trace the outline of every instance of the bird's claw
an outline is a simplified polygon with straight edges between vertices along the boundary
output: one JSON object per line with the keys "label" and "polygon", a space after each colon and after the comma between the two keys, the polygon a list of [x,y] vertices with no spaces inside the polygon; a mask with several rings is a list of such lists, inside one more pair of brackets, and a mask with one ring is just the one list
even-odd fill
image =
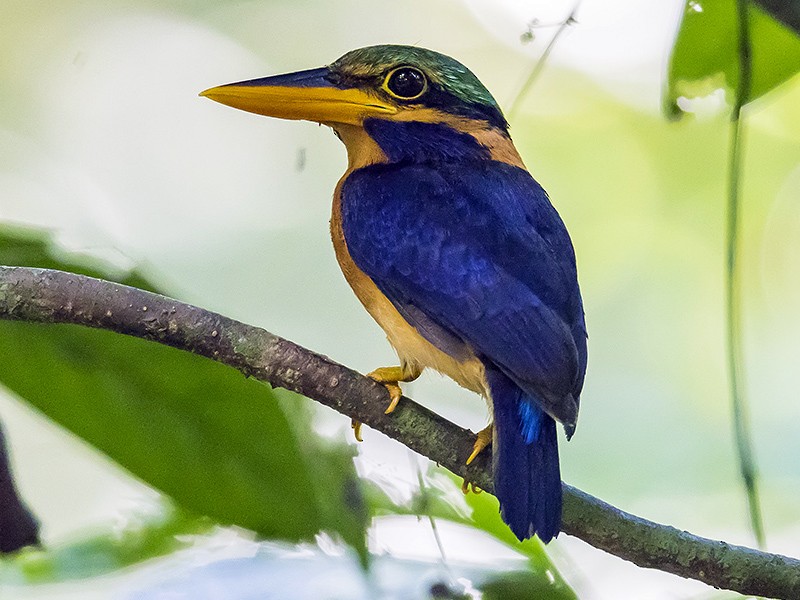
{"label": "bird's claw", "polygon": [[391,399],[390,403],[386,409],[384,414],[389,414],[393,412],[397,406],[402,396],[402,391],[400,387],[397,383],[385,382],[384,384],[388,391]]}
{"label": "bird's claw", "polygon": [[[474,460],[487,446],[491,444],[493,437],[493,425],[490,425],[478,432],[476,438],[473,448],[473,451],[466,462],[467,465],[471,464]],[[461,489],[463,494],[466,495],[471,491],[472,493],[479,494],[482,492],[481,488],[464,478]]]}
{"label": "bird's claw", "polygon": [[353,431],[354,436],[357,442],[363,442],[363,438],[361,437],[361,433],[362,423],[355,419],[351,419],[351,427]]}
{"label": "bird's claw", "polygon": [[476,495],[482,493],[483,490],[472,482],[468,481],[469,480],[464,479],[462,483],[461,490],[464,495],[470,494],[470,491]]}
{"label": "bird's claw", "polygon": [[[385,411],[385,414],[390,414],[395,410],[402,396],[402,391],[398,382],[409,382],[414,380],[420,375],[421,370],[404,365],[406,366],[386,367],[382,367],[370,372],[367,376],[379,383],[383,384],[389,393],[390,398],[390,402]],[[352,419],[351,424],[355,437],[358,442],[362,442],[361,431],[362,423],[356,419]]]}
{"label": "bird's claw", "polygon": [[387,389],[390,396],[390,403],[384,413],[389,414],[393,412],[397,406],[402,396],[402,391],[398,383],[401,382],[409,382],[414,380],[419,376],[420,371],[401,366],[394,367],[382,367],[374,370],[367,375],[378,383],[382,383]]}
{"label": "bird's claw", "polygon": [[466,462],[467,465],[471,464],[474,460],[487,446],[491,444],[493,437],[493,425],[490,425],[478,432],[476,438],[473,448],[473,451]]}

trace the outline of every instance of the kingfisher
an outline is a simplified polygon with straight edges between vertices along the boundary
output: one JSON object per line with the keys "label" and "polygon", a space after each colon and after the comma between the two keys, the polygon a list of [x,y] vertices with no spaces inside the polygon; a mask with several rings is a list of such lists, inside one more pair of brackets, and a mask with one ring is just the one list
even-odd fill
{"label": "kingfisher", "polygon": [[330,229],[337,262],[356,296],[382,329],[399,356],[400,366],[382,367],[368,374],[388,388],[390,413],[401,397],[400,383],[413,381],[428,367],[485,398],[490,410],[490,426],[478,433],[468,464],[491,443],[494,490],[503,520],[521,541],[535,535],[546,544],[560,531],[562,500],[556,422],[562,423],[568,440],[574,433],[587,362],[586,331],[574,250],[565,226],[544,190],[527,170],[509,135],[509,126],[496,100],[471,71],[455,59],[428,49],[403,45],[380,45],[351,50],[329,66],[222,85],[200,94],[228,106],[267,116],[316,122],[330,127],[347,149],[348,167],[335,188]]}

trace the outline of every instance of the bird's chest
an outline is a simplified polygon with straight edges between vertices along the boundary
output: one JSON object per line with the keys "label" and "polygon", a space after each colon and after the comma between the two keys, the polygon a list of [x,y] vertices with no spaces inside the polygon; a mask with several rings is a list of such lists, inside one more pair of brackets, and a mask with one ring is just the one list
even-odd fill
{"label": "bird's chest", "polygon": [[424,338],[398,311],[392,303],[375,284],[355,263],[348,249],[342,222],[342,185],[348,174],[339,182],[335,191],[331,221],[331,234],[336,257],[345,278],[364,307],[386,334],[389,342],[396,350],[402,363],[421,368],[431,368],[450,377],[462,386],[475,392],[486,395],[486,389],[483,364],[473,355],[459,360],[449,355]]}

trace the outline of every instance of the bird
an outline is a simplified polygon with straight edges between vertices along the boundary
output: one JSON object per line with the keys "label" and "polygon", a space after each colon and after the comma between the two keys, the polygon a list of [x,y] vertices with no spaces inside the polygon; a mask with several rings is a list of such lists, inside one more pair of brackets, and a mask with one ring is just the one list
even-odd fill
{"label": "bird", "polygon": [[574,249],[565,225],[543,189],[526,168],[509,135],[509,125],[493,95],[467,67],[445,54],[415,46],[383,44],[352,50],[325,67],[220,85],[201,92],[201,96],[244,111],[277,118],[313,121],[330,127],[347,148],[348,166],[335,188],[330,226],[335,255],[347,282],[398,354],[400,366],[378,368],[368,375],[388,387],[391,413],[402,395],[399,383],[413,381],[426,369],[437,371],[485,398],[490,410],[490,426],[478,433],[469,463],[488,446],[492,447],[493,488],[502,518],[520,541],[535,536],[547,544],[561,529],[562,495],[556,422],[561,422],[568,440],[574,434],[587,363],[587,335]]}

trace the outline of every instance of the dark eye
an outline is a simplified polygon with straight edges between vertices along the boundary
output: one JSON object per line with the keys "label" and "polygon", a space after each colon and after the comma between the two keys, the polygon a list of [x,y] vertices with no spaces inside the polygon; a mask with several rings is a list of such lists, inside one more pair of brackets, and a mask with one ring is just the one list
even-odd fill
{"label": "dark eye", "polygon": [[427,79],[421,70],[411,67],[400,67],[390,72],[387,76],[383,87],[392,95],[400,99],[409,100],[419,98],[427,89]]}

